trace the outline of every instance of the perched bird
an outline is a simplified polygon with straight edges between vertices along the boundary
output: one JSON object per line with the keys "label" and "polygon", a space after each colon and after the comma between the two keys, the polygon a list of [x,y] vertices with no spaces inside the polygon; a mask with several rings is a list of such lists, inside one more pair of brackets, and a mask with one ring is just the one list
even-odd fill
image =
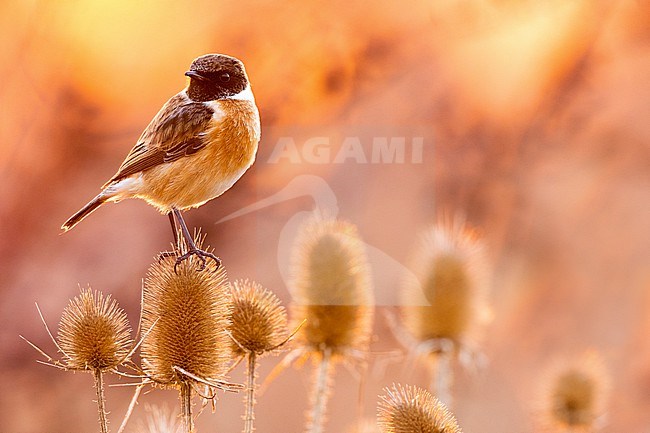
{"label": "perched bird", "polygon": [[176,248],[180,251],[177,223],[187,243],[187,252],[177,258],[177,264],[194,254],[202,260],[202,269],[206,264],[206,257],[214,259],[218,268],[220,261],[215,255],[197,248],[181,215],[181,211],[198,207],[228,190],[254,162],[260,137],[260,117],[243,63],[236,58],[220,54],[207,54],[195,59],[185,74],[190,79],[187,87],[167,101],[142,134],[114,176],[104,184],[100,193],[62,225],[63,231],[68,231],[105,202],[115,202],[128,198],[141,198],[168,216],[173,230]]}

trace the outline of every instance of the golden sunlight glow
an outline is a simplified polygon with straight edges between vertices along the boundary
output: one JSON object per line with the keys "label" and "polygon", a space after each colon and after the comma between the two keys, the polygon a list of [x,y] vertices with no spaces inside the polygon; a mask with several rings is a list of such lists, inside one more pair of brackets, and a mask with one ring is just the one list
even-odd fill
{"label": "golden sunlight glow", "polygon": [[95,94],[108,103],[121,103],[130,98],[155,98],[161,87],[167,87],[172,83],[177,83],[177,88],[185,84],[182,74],[193,58],[202,53],[201,48],[209,41],[209,25],[212,18],[201,14],[186,3],[167,0],[158,1],[97,0],[87,2],[79,1],[61,2],[54,16],[54,36],[60,43],[60,49],[70,53],[76,58],[74,65],[68,69],[73,78],[87,91]]}
{"label": "golden sunlight glow", "polygon": [[454,40],[448,48],[449,52],[448,73],[463,94],[481,114],[489,116],[501,121],[510,121],[518,117],[527,118],[540,102],[579,61],[594,37],[594,13],[588,0],[566,2],[541,2],[527,9],[519,8],[505,9],[499,12],[497,19],[473,34]]}

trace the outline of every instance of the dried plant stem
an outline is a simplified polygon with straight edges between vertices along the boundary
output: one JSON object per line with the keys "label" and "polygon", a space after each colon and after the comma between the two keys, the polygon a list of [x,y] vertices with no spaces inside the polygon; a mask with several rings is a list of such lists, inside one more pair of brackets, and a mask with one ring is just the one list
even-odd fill
{"label": "dried plant stem", "polygon": [[453,373],[451,367],[451,354],[443,351],[431,354],[431,382],[430,389],[432,394],[448,407],[451,408],[452,404],[451,386],[453,379]]}
{"label": "dried plant stem", "polygon": [[364,416],[365,399],[364,390],[366,389],[367,375],[367,366],[368,365],[364,364],[359,379],[358,395],[357,406],[357,429],[359,432],[363,432],[365,427],[366,418]]}
{"label": "dried plant stem", "polygon": [[256,376],[256,365],[257,361],[255,352],[249,352],[248,356],[247,377],[246,409],[244,419],[244,433],[252,433],[254,430],[254,412],[256,384],[255,382]]}
{"label": "dried plant stem", "polygon": [[103,377],[102,371],[98,369],[93,370],[93,374],[97,396],[98,411],[101,433],[108,433],[107,416],[105,408],[104,388]]}
{"label": "dried plant stem", "polygon": [[331,387],[329,382],[332,374],[331,349],[327,348],[322,352],[322,356],[316,372],[316,378],[312,398],[312,408],[308,433],[322,433],[324,425],[326,409]]}
{"label": "dried plant stem", "polygon": [[118,433],[123,433],[127,423],[133,411],[138,399],[141,392],[145,385],[141,384],[136,387],[135,391],[123,420],[118,430]]}
{"label": "dried plant stem", "polygon": [[181,423],[183,432],[190,433],[194,433],[194,427],[192,415],[191,401],[191,397],[192,387],[190,381],[182,381],[180,385],[181,414]]}

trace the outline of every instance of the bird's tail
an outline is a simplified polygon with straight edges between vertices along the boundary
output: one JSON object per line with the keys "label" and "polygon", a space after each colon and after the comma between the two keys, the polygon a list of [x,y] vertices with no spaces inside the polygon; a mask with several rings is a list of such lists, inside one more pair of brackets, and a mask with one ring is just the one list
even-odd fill
{"label": "bird's tail", "polygon": [[61,227],[65,233],[66,232],[71,229],[82,220],[110,198],[110,196],[105,194],[105,192],[102,192],[88,203],[81,209],[68,219]]}

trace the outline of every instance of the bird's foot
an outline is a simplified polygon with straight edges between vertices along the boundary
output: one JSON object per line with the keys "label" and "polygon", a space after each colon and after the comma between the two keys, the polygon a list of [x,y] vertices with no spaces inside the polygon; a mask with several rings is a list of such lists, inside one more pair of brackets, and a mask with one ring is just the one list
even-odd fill
{"label": "bird's foot", "polygon": [[213,254],[209,252],[196,248],[194,248],[183,254],[177,258],[174,267],[174,271],[177,272],[177,268],[180,263],[195,255],[201,260],[201,264],[198,271],[203,271],[207,266],[207,259],[213,259],[216,265],[213,272],[215,272],[220,268],[221,264],[220,258]]}
{"label": "bird's foot", "polygon": [[174,257],[178,256],[178,252],[176,251],[166,251],[159,253],[159,254],[157,258],[159,264],[160,263],[166,259],[170,257]]}

